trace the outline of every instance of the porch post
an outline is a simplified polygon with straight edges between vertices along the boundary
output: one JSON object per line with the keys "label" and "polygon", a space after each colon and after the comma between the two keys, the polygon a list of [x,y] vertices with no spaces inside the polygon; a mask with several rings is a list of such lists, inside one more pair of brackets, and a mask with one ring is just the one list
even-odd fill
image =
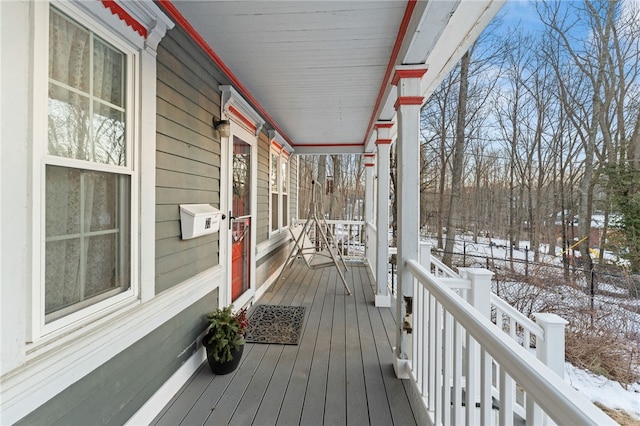
{"label": "porch post", "polygon": [[377,271],[374,266],[377,263],[375,245],[376,233],[374,221],[375,190],[373,189],[375,184],[375,161],[376,155],[371,152],[364,152],[364,225],[360,232],[360,241],[364,243],[364,257],[370,268],[374,278]]}
{"label": "porch post", "polygon": [[389,240],[388,232],[389,226],[389,185],[390,171],[389,162],[390,146],[392,142],[391,133],[393,122],[389,121],[379,121],[374,126],[377,132],[377,219],[376,223],[377,233],[376,250],[377,256],[376,272],[377,292],[375,298],[375,307],[391,307],[391,299],[388,286],[388,266],[389,252],[388,248]]}
{"label": "porch post", "polygon": [[364,221],[367,223],[373,223],[373,210],[374,189],[373,191],[374,183],[374,177],[375,157],[375,153],[364,153],[365,179],[365,192]]}
{"label": "porch post", "polygon": [[375,234],[373,229],[374,221],[374,182],[375,176],[374,172],[375,162],[375,153],[364,153],[365,179],[365,189],[364,212],[364,226],[363,231],[366,237],[365,246],[365,258],[367,261],[374,274],[378,271],[373,269],[376,263],[373,236]]}
{"label": "porch post", "polygon": [[394,368],[398,378],[410,378],[410,362],[412,351],[412,339],[409,335],[412,330],[411,319],[413,296],[413,278],[406,266],[406,260],[418,258],[420,198],[419,193],[419,159],[420,111],[424,99],[421,95],[420,82],[427,69],[424,65],[397,66],[392,84],[397,86],[397,100],[395,106],[398,122],[397,169],[398,241],[398,279],[396,313],[396,347],[394,357]]}
{"label": "porch post", "polygon": [[548,313],[533,313],[536,322],[544,331],[544,339],[537,339],[536,344],[536,357],[557,374],[559,377],[564,378],[565,350],[565,327],[569,322],[556,314]]}

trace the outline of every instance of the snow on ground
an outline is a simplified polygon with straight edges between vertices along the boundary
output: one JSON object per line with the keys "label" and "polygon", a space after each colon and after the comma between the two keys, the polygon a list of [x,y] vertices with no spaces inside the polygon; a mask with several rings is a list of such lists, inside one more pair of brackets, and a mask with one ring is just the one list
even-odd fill
{"label": "snow on ground", "polygon": [[640,420],[640,383],[636,383],[627,390],[622,387],[619,383],[575,367],[569,363],[565,363],[565,381],[568,383],[581,394],[594,403],[598,402],[607,407],[624,411],[635,419]]}

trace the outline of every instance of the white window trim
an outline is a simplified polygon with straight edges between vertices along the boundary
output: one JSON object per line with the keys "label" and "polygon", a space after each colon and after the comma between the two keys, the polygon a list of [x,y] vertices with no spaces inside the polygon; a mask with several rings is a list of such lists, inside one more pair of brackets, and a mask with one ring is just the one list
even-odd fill
{"label": "white window trim", "polygon": [[[30,314],[27,319],[27,353],[37,351],[39,346],[47,345],[50,351],[58,346],[59,337],[94,322],[98,319],[132,304],[138,304],[153,297],[154,291],[155,243],[154,239],[155,203],[155,79],[156,73],[155,48],[167,29],[174,26],[157,7],[144,1],[142,9],[155,13],[155,27],[151,27],[154,37],[151,43],[135,32],[99,2],[50,2],[58,9],[83,25],[122,51],[127,55],[127,117],[128,165],[121,170],[131,175],[131,287],[124,292],[51,322],[45,325],[44,303],[45,179],[45,163],[55,163],[68,166],[78,166],[77,162],[69,159],[53,158],[46,153],[47,127],[48,57],[49,2],[35,2],[33,6],[34,49],[33,64],[33,149],[32,174],[33,208],[32,213],[33,227],[33,283],[27,290],[30,303]],[[81,169],[107,170],[102,165],[82,163]]]}
{"label": "white window trim", "polygon": [[[290,158],[293,150],[290,146],[278,132],[273,130],[269,132],[270,145],[269,156],[269,234],[270,238],[278,235],[288,229],[291,224],[290,203],[291,186],[290,171]],[[273,172],[272,168],[273,166],[271,157],[274,153],[278,158],[277,170],[278,218],[278,224],[277,229],[272,229],[272,213],[273,209],[272,202],[272,194],[276,193],[271,189],[271,177]],[[284,160],[287,164],[286,171],[286,176],[282,177],[282,164]],[[283,178],[286,182],[286,192],[282,190],[282,182]],[[287,205],[285,206],[283,202],[283,195],[287,195]],[[284,225],[283,217],[287,217],[286,221],[287,225]]]}
{"label": "white window trim", "polygon": [[[286,176],[282,176],[282,174],[279,174],[280,178],[286,182],[286,191],[282,189],[282,181],[280,187],[280,197],[281,209],[280,228],[285,230],[289,227],[291,223],[290,212],[290,193],[291,189],[290,172],[290,153],[283,149],[281,153],[280,160],[280,170],[282,173],[282,162],[286,162],[286,171],[285,169]],[[283,199],[286,194],[287,202],[285,206]],[[284,225],[284,218],[286,218],[286,225]]]}
{"label": "white window trim", "polygon": [[[279,233],[280,233],[282,220],[281,215],[281,211],[280,204],[281,206],[280,165],[280,152],[275,148],[273,143],[271,143],[269,153],[269,230],[270,237]],[[275,230],[273,228],[273,213],[274,209],[273,202],[273,195],[277,193],[277,201],[278,223]],[[277,190],[275,192],[272,187],[272,179],[274,171],[273,157],[276,157],[276,182],[275,182]]]}

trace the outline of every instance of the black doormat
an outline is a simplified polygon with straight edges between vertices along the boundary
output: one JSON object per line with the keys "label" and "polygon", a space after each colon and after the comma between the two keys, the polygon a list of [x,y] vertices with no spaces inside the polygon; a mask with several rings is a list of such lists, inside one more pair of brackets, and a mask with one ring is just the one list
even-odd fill
{"label": "black doormat", "polygon": [[248,343],[282,344],[297,345],[304,320],[305,311],[305,307],[299,306],[258,305],[251,314],[249,320],[249,324],[246,330],[245,339]]}

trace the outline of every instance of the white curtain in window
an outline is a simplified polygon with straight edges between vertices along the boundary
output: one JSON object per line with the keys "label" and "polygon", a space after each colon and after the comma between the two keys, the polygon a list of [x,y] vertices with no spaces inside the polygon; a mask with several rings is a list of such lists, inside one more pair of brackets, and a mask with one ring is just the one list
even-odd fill
{"label": "white curtain in window", "polygon": [[[47,165],[45,173],[46,190],[45,311],[48,321],[67,314],[129,287],[130,252],[129,243],[130,177],[126,175],[59,166]],[[48,154],[56,156],[119,166],[126,166],[125,119],[125,55],[87,30],[52,8],[50,12]]]}
{"label": "white curtain in window", "polygon": [[51,155],[84,160],[105,164],[126,165],[125,123],[125,57],[122,53],[52,8],[50,16],[49,105],[49,136],[48,151]]}

